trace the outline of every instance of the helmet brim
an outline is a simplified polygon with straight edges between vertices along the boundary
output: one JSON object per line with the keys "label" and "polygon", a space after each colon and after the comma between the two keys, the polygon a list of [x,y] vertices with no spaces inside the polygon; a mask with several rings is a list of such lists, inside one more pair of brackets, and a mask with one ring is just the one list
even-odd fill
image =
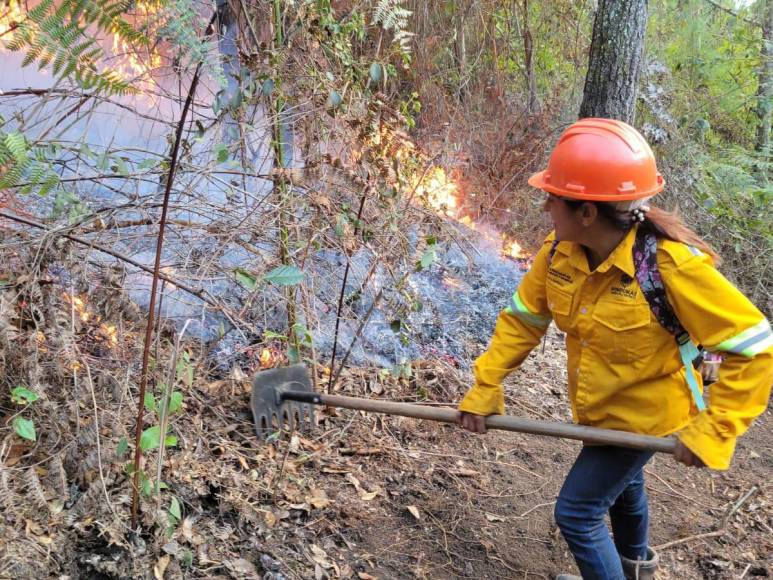
{"label": "helmet brim", "polygon": [[528,184],[536,188],[561,197],[585,201],[592,201],[613,202],[639,199],[653,196],[663,190],[665,182],[662,176],[658,172],[657,177],[657,186],[649,191],[638,191],[632,194],[611,193],[597,194],[592,194],[572,192],[555,186],[546,181],[545,176],[548,170],[543,170],[532,175],[528,180]]}

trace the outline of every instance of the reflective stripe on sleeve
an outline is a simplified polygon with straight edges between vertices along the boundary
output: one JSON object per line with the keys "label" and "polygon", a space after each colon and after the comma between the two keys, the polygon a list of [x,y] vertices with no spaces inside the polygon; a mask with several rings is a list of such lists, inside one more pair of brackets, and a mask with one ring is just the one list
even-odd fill
{"label": "reflective stripe on sleeve", "polygon": [[533,326],[544,328],[548,326],[552,318],[532,313],[524,304],[516,291],[513,295],[510,303],[505,309],[506,312],[516,316],[526,323]]}
{"label": "reflective stripe on sleeve", "polygon": [[713,350],[729,352],[742,355],[750,358],[773,345],[773,334],[768,320],[764,320],[734,337],[724,341],[711,350]]}

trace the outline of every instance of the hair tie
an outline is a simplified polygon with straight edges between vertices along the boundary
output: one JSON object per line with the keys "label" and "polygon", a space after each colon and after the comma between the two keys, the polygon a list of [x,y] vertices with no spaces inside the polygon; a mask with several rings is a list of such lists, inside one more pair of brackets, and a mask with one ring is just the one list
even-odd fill
{"label": "hair tie", "polygon": [[632,209],[630,213],[632,222],[643,223],[646,218],[646,213],[650,210],[649,206],[643,205],[639,207]]}

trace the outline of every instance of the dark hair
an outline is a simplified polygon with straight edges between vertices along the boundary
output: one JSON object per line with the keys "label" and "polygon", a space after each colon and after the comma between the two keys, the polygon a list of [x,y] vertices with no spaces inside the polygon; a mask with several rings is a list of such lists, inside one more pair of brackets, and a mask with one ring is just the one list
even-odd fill
{"label": "dark hair", "polygon": [[[718,265],[721,261],[719,255],[695,232],[687,226],[676,212],[669,212],[651,205],[645,215],[645,219],[640,226],[645,232],[651,232],[658,237],[680,242],[693,246],[710,255]],[[599,215],[619,229],[627,232],[635,223],[631,212],[619,211],[611,203],[587,201],[561,198],[571,209],[576,210],[586,203],[590,203],[596,206]]]}

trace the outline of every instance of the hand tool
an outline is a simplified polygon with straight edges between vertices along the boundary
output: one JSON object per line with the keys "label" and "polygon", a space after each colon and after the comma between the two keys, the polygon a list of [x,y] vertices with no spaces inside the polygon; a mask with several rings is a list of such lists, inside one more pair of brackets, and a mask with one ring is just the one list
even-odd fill
{"label": "hand tool", "polygon": [[[258,372],[253,382],[251,405],[257,434],[261,439],[273,431],[286,428],[302,430],[313,425],[313,406],[318,405],[394,415],[450,423],[457,423],[458,413],[457,409],[430,407],[413,404],[317,393],[313,391],[308,369],[302,364]],[[665,438],[567,423],[540,421],[504,415],[493,415],[486,418],[486,428],[580,440],[586,443],[618,446],[673,454],[676,442],[675,438]]]}

